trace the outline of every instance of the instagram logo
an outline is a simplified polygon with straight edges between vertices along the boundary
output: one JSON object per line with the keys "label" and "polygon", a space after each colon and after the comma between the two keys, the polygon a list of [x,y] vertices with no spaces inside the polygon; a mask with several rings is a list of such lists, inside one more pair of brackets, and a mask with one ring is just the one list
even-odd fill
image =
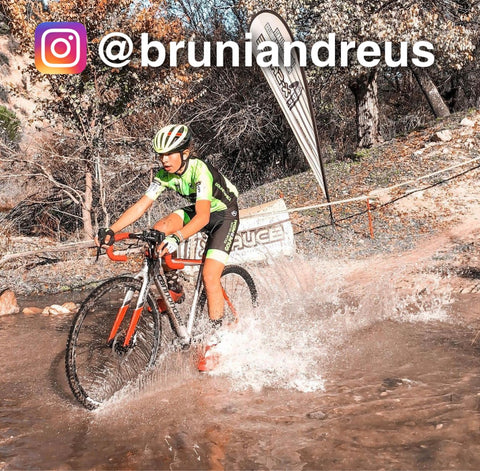
{"label": "instagram logo", "polygon": [[86,30],[83,24],[75,22],[44,22],[37,26],[35,33],[35,65],[38,71],[45,74],[76,74],[80,73],[85,69],[87,57],[87,39]]}

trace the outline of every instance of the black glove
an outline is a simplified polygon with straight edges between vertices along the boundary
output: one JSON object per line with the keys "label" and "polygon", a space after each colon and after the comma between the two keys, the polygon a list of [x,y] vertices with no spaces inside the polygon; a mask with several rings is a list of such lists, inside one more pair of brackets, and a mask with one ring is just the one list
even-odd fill
{"label": "black glove", "polygon": [[[98,238],[100,245],[109,245],[109,246],[113,245],[114,241],[114,232],[109,228],[100,228],[98,232]],[[107,235],[110,236],[110,237],[107,243],[105,240],[107,236]]]}

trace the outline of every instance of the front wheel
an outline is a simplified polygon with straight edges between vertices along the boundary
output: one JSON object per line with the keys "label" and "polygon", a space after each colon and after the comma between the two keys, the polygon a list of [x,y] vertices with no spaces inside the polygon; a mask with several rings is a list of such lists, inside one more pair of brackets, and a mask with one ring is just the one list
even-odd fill
{"label": "front wheel", "polygon": [[[240,266],[230,265],[224,268],[221,278],[221,282],[224,298],[224,324],[230,325],[236,323],[242,316],[246,312],[250,311],[257,306],[258,293],[253,278],[246,269]],[[194,330],[194,337],[205,335],[210,331],[210,326],[207,305],[207,298],[205,288],[203,288],[199,301],[199,305],[197,315],[196,327]]]}
{"label": "front wheel", "polygon": [[[73,321],[66,346],[66,373],[72,391],[76,398],[88,409],[94,409],[107,400],[127,384],[135,380],[138,376],[155,363],[160,337],[160,328],[159,315],[155,301],[149,292],[141,308],[141,313],[135,331],[126,346],[125,338],[132,315],[136,309],[142,284],[140,280],[130,277],[115,277],[97,287],[82,304]],[[111,339],[112,327],[120,311],[123,318]]]}

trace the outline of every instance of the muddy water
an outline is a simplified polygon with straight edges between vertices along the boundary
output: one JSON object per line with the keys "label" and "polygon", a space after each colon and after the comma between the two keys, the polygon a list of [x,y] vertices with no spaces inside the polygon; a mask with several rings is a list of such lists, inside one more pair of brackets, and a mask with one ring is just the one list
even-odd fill
{"label": "muddy water", "polygon": [[[279,267],[260,267],[255,274],[263,301],[257,312],[247,314],[237,330],[223,335],[221,364],[213,374],[199,374],[194,369],[192,353],[164,353],[155,372],[140,386],[128,389],[93,413],[76,405],[64,378],[63,355],[70,319],[17,315],[0,318],[0,469],[435,469],[480,469],[480,346],[471,343],[478,327],[479,294],[456,295],[434,284],[419,294],[400,295],[389,277],[352,289],[338,270],[293,264]],[[49,304],[51,300],[36,299],[36,304]]]}

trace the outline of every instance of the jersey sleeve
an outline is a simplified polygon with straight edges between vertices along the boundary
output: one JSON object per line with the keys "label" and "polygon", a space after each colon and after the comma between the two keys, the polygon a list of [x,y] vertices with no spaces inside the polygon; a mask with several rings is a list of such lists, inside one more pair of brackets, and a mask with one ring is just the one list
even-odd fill
{"label": "jersey sleeve", "polygon": [[153,200],[156,200],[159,196],[166,188],[162,182],[162,181],[157,178],[154,178],[154,179],[148,188],[145,193],[146,194],[144,195]]}
{"label": "jersey sleeve", "polygon": [[213,195],[213,177],[207,166],[203,162],[201,168],[197,175],[195,180],[196,192],[196,200],[199,201],[205,200],[212,201]]}

